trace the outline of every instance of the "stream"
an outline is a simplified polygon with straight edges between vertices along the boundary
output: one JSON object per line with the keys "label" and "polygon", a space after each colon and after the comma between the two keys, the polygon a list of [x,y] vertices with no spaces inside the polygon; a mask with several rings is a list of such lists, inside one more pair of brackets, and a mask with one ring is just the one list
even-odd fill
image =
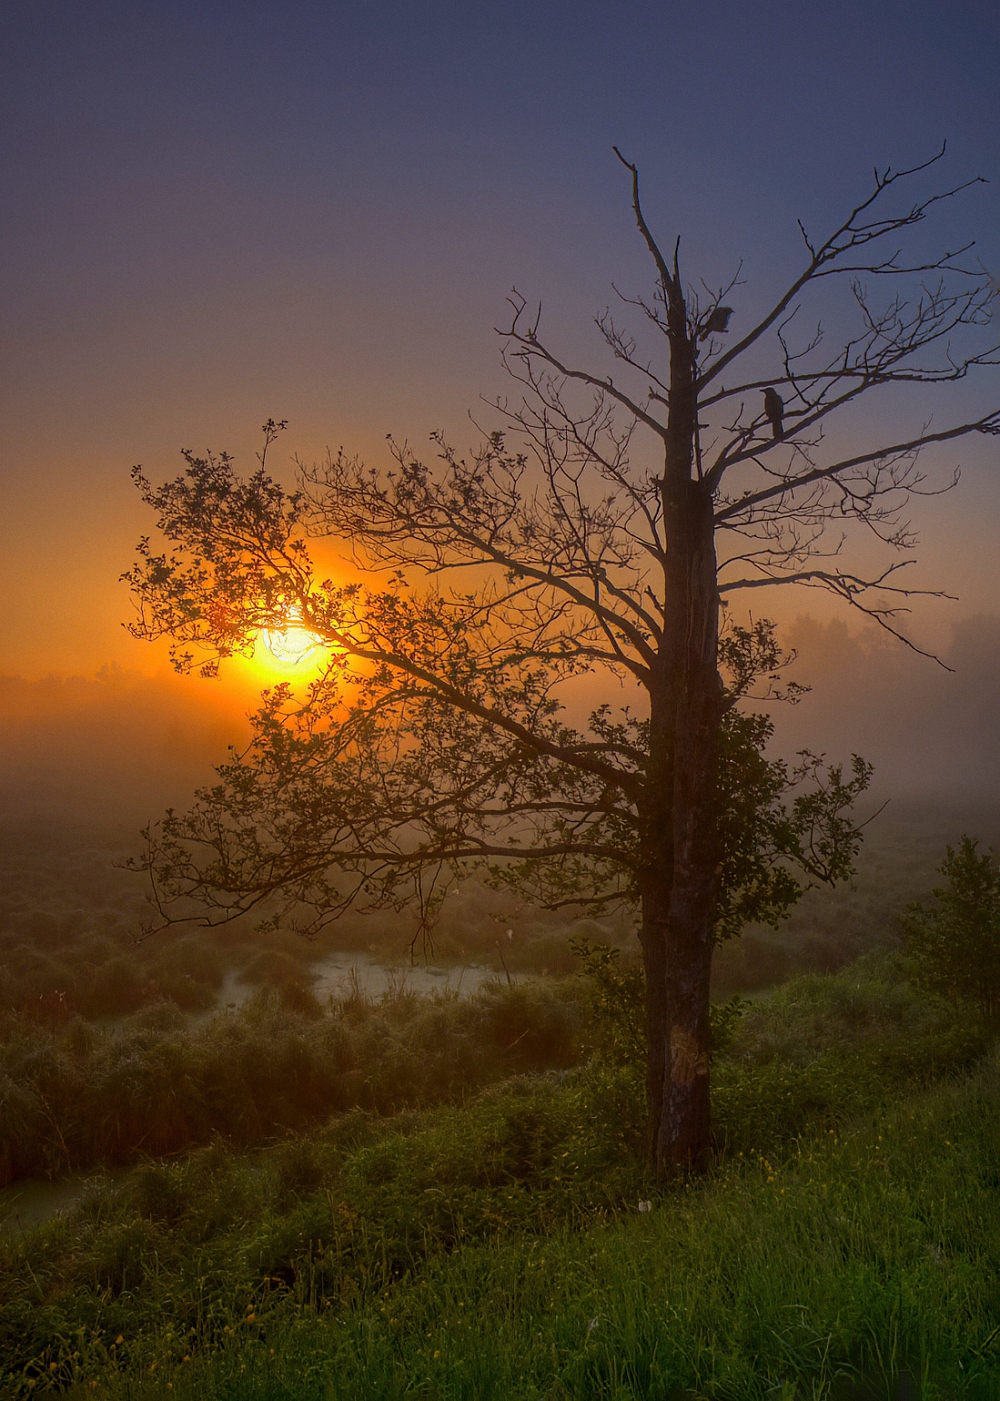
{"label": "stream", "polygon": [[[419,964],[385,964],[363,951],[345,951],[335,953],[306,966],[312,978],[312,990],[322,1004],[330,997],[343,998],[355,991],[376,1000],[384,994],[404,990],[422,994],[434,991],[470,994],[498,976],[495,970],[482,965],[434,966]],[[219,1011],[238,1009],[256,993],[257,985],[242,981],[238,970],[230,969],[226,973],[215,1007],[194,1015],[191,1020],[204,1021]]]}

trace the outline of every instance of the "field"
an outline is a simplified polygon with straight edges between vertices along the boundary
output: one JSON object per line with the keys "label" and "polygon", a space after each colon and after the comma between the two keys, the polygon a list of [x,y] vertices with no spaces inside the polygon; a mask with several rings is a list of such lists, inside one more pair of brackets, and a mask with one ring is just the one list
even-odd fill
{"label": "field", "polygon": [[[45,883],[51,859],[40,842],[9,843],[0,1079],[0,1166],[9,1225],[0,1242],[0,1398],[50,1394],[126,1397],[756,1398],[981,1397],[1000,1395],[999,1065],[976,1022],[909,989],[894,918],[907,899],[927,894],[951,815],[914,813],[872,843],[853,890],[812,893],[784,931],[756,931],[719,954],[721,1014],[713,1080],[719,1155],[708,1177],[664,1190],[646,1176],[635,1040],[641,1021],[628,927],[552,920],[533,911],[490,908],[490,893],[469,885],[446,918],[436,959],[460,958],[485,970],[475,989],[420,992],[405,979],[406,928],[346,926],[338,932],[345,963],[352,947],[389,966],[388,991],[374,997],[355,982],[331,1000],[316,996],[315,970],[337,947],[240,929],[130,941],[138,900],[97,843]],[[50,1183],[61,1212],[18,1229],[16,1204]],[[571,935],[621,948],[611,965],[571,952]],[[251,994],[239,1007],[217,1006],[236,977]]]}

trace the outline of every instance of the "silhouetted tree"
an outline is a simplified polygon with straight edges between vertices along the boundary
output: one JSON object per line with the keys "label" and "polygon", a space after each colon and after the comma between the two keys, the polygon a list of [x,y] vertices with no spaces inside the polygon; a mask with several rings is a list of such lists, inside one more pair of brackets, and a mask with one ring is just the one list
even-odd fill
{"label": "silhouetted tree", "polygon": [[[965,263],[969,248],[907,260],[895,245],[957,188],[887,211],[900,182],[927,168],[877,173],[872,191],[828,237],[814,241],[803,228],[804,264],[770,310],[727,349],[721,340],[738,280],[710,295],[684,287],[677,243],[667,257],[646,224],[636,169],[629,162],[635,218],[656,272],[651,297],[631,300],[666,353],[647,355],[607,312],[596,323],[622,376],[579,368],[551,348],[519,295],[504,337],[506,363],[522,394],[481,448],[462,457],[438,434],[430,464],[394,443],[391,470],[377,471],[341,453],[301,472],[300,490],[287,496],[264,469],[240,480],[228,456],[187,457],[185,474],[157,489],[136,469],[137,482],[170,545],[162,555],[145,539],[129,579],[138,599],[137,637],[172,636],[176,666],[214,671],[220,658],[251,648],[258,631],[294,617],[329,649],[325,671],[298,701],[282,686],[265,695],[250,749],[219,769],[220,783],[150,833],[145,865],[164,916],[203,906],[218,920],[280,898],[286,912],[311,906],[320,922],[348,907],[418,902],[428,920],[457,872],[478,864],[544,903],[599,911],[625,899],[639,905],[647,1003],[648,1093],[653,1159],[663,1172],[703,1162],[711,1147],[708,1083],[709,978],[714,944],[752,919],[778,920],[809,878],[833,880],[849,872],[859,836],[848,810],[869,779],[860,759],[848,777],[806,754],[794,771],[764,755],[770,720],[740,701],[773,692],[782,658],[769,623],[720,626],[720,603],[768,585],[824,587],[892,632],[906,591],[897,581],[900,557],[870,575],[842,567],[823,533],[830,522],[856,523],[898,555],[912,542],[899,506],[922,482],[915,460],[924,446],[1000,430],[1000,412],[839,456],[824,440],[825,420],[877,387],[952,384],[997,359],[989,349],[958,356],[957,337],[990,319],[990,279]],[[820,333],[791,340],[802,296],[846,277],[859,328],[844,346],[827,353]],[[575,726],[560,703],[565,683],[597,672],[626,686],[621,709],[606,704]],[[318,574],[307,547],[310,535],[347,544],[366,583],[337,584]],[[882,307],[864,278],[896,288]],[[633,452],[643,436],[656,449],[652,463]],[[264,456],[280,425],[267,424]]]}

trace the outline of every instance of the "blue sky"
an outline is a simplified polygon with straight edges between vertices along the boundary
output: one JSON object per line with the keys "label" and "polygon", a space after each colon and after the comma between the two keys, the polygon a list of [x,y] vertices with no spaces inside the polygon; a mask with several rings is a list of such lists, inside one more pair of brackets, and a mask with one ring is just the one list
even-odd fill
{"label": "blue sky", "polygon": [[[388,431],[419,441],[433,427],[468,436],[466,409],[503,389],[494,334],[512,284],[545,305],[547,325],[584,356],[590,317],[613,296],[610,285],[641,286],[646,273],[613,143],[641,166],[649,216],[667,240],[680,233],[689,276],[721,279],[743,257],[750,306],[798,266],[796,217],[821,230],[867,189],[872,165],[915,163],[948,139],[947,182],[981,174],[991,180],[948,209],[932,233],[975,235],[985,264],[1000,270],[1000,7],[985,3],[615,3],[460,3],[94,3],[7,0],[0,55],[2,307],[5,532],[1,670],[93,670],[105,660],[145,663],[118,627],[128,605],[116,581],[146,520],[130,492],[128,466],[142,460],[154,476],[174,471],[180,447],[228,447],[251,463],[257,425],[269,414],[291,420],[287,448],[309,457],[339,443],[374,456]],[[962,594],[961,612],[1000,611],[995,542],[1000,476],[995,442],[963,448],[964,485],[924,514],[926,578]]]}

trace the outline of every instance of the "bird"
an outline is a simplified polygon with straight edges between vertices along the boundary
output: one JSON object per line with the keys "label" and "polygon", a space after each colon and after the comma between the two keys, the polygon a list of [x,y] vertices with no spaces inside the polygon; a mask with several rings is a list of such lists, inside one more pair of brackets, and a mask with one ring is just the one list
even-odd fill
{"label": "bird", "polygon": [[716,306],[712,310],[698,338],[703,341],[710,335],[716,333],[725,333],[728,329],[728,324],[733,312],[733,308],[726,306]]}
{"label": "bird", "polygon": [[764,411],[773,429],[773,436],[775,440],[781,438],[783,429],[784,401],[772,386],[762,390],[764,397]]}

